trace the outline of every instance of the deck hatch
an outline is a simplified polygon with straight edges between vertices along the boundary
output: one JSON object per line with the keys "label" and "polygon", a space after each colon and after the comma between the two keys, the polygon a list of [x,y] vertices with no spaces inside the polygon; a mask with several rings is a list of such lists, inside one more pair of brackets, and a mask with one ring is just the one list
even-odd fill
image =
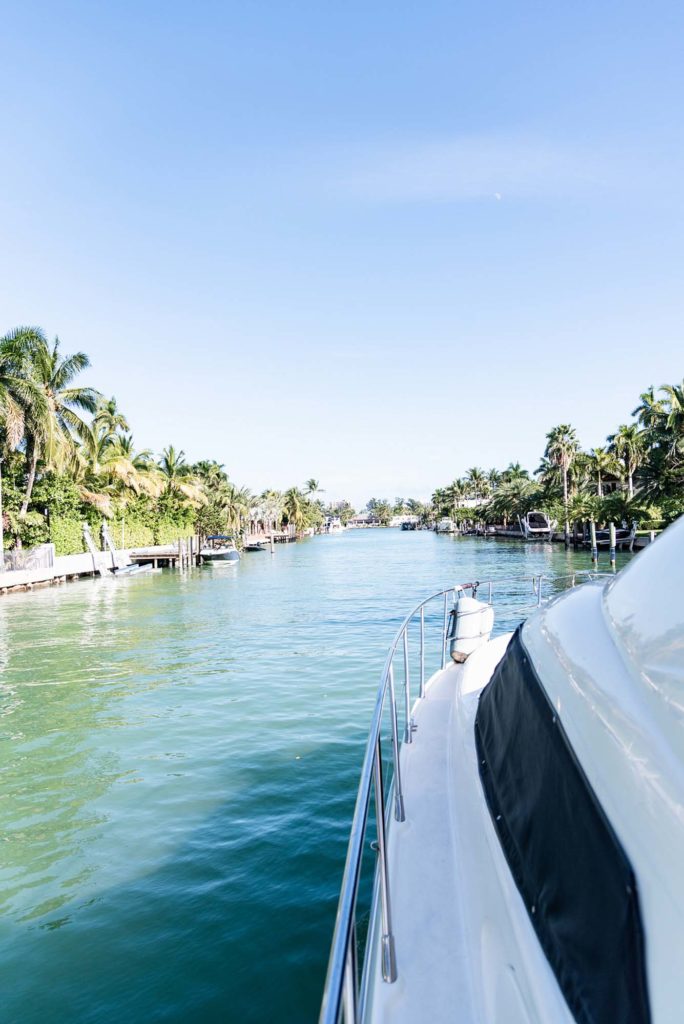
{"label": "deck hatch", "polygon": [[512,873],[538,937],[577,1024],[650,1024],[643,934],[635,876],[630,863],[581,768],[523,646],[520,626],[481,696],[474,726],[481,778],[490,814]]}

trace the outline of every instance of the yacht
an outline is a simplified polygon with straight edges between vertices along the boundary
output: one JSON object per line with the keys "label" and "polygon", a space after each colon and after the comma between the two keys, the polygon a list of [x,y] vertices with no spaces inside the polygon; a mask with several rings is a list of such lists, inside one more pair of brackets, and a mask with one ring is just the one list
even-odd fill
{"label": "yacht", "polygon": [[519,518],[520,529],[526,540],[542,540],[551,541],[557,523],[551,520],[544,512],[538,511],[531,511]]}
{"label": "yacht", "polygon": [[458,532],[458,529],[453,520],[447,517],[442,517],[437,523],[435,529],[437,533],[444,534],[453,534]]}
{"label": "yacht", "polygon": [[[684,870],[684,600],[681,585],[684,539],[684,516],[617,574],[583,574],[557,579],[542,577],[463,583],[426,599],[404,619],[387,656],[374,708],[351,828],[319,1024],[416,1024],[573,1024],[673,1024],[683,1019]],[[368,847],[376,852],[368,876]]]}

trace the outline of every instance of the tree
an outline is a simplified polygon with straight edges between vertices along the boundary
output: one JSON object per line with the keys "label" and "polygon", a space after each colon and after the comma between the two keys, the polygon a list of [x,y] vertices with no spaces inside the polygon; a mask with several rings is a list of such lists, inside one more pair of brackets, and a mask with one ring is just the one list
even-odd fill
{"label": "tree", "polygon": [[664,393],[665,398],[664,402],[665,424],[667,430],[671,436],[671,451],[680,454],[684,454],[684,380],[679,385],[663,385],[660,390]]}
{"label": "tree", "polygon": [[604,477],[608,474],[616,474],[618,469],[615,458],[612,452],[605,448],[598,447],[593,449],[590,456],[593,469],[596,476],[597,490],[598,497],[603,497],[603,487]]}
{"label": "tree", "polygon": [[654,387],[650,386],[647,390],[640,395],[640,404],[632,411],[632,416],[635,416],[643,429],[649,430],[657,427],[665,415],[663,402],[655,397]]}
{"label": "tree", "polygon": [[389,526],[389,521],[392,517],[392,507],[386,499],[382,498],[380,499],[372,498],[368,505],[368,510],[378,517],[382,526]]}
{"label": "tree", "polygon": [[465,496],[466,490],[462,481],[456,479],[443,491],[443,496],[442,505],[448,508],[449,513],[453,515]]}
{"label": "tree", "polygon": [[486,495],[490,489],[487,477],[483,470],[478,467],[473,467],[467,471],[465,479],[469,489],[470,495],[476,499],[476,500]]}
{"label": "tree", "polygon": [[501,473],[501,482],[512,482],[516,480],[526,479],[530,480],[529,472],[521,466],[519,462],[514,463],[509,463],[508,467]]}
{"label": "tree", "polygon": [[27,442],[28,474],[25,494],[20,513],[21,518],[26,515],[36,477],[38,462],[42,455],[50,465],[55,465],[63,455],[73,452],[77,437],[87,430],[87,425],[76,410],[95,413],[100,395],[94,388],[72,385],[75,378],[91,364],[84,352],[62,357],[59,350],[59,338],[50,346],[42,331],[31,329],[34,333],[27,345],[26,373],[42,394],[43,400],[39,403],[33,402],[26,408],[25,423]]}
{"label": "tree", "polygon": [[195,507],[206,503],[207,499],[200,485],[193,476],[190,468],[185,461],[185,453],[181,450],[177,451],[173,446],[168,446],[162,453],[159,465],[160,472],[165,482],[165,489],[167,494],[176,496],[183,503],[184,501]]}
{"label": "tree", "polygon": [[634,485],[633,478],[636,471],[643,462],[645,458],[646,451],[644,434],[636,424],[623,425],[619,427],[617,432],[609,437],[610,448],[615,457],[622,463],[628,484],[628,496],[631,501],[634,495]]}
{"label": "tree", "polygon": [[304,494],[307,496],[313,495],[324,492],[320,487],[319,481],[314,478],[309,478],[305,483],[305,487]]}
{"label": "tree", "polygon": [[302,531],[305,525],[305,516],[304,497],[297,487],[292,487],[285,492],[283,499],[283,508],[289,524],[294,525],[296,532]]}
{"label": "tree", "polygon": [[561,424],[550,431],[546,436],[547,442],[544,454],[549,463],[556,466],[560,469],[563,487],[563,502],[565,513],[564,533],[565,545],[569,546],[570,530],[568,504],[568,474],[573,461],[580,449],[575,430],[568,424]]}
{"label": "tree", "polygon": [[0,415],[4,432],[4,444],[11,450],[17,447],[24,438],[26,415],[31,412],[37,418],[47,417],[48,411],[44,394],[31,375],[31,352],[41,337],[37,328],[21,327],[13,330],[0,339]]}
{"label": "tree", "polygon": [[516,478],[502,482],[487,504],[487,518],[493,521],[503,521],[506,526],[509,519],[517,519],[533,509],[538,502],[540,495],[540,486],[526,477],[518,476]]}
{"label": "tree", "polygon": [[105,427],[108,432],[113,434],[119,431],[126,433],[130,433],[130,427],[126,418],[118,409],[116,399],[112,397],[108,399],[101,397],[98,402],[96,413],[95,412],[94,422]]}

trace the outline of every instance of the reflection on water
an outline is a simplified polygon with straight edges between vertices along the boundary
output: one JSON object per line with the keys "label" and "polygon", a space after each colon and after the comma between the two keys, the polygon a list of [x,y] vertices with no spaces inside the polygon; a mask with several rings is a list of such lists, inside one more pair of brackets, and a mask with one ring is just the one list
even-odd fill
{"label": "reflection on water", "polygon": [[[53,1022],[180,1020],[303,1021],[315,1018],[366,728],[385,649],[406,611],[427,593],[459,581],[589,567],[588,556],[549,546],[441,537],[421,532],[361,531],[279,548],[274,555],[250,554],[230,573],[208,570],[76,583],[0,600],[0,954],[5,1020]],[[428,623],[438,634],[442,623],[439,610]]]}

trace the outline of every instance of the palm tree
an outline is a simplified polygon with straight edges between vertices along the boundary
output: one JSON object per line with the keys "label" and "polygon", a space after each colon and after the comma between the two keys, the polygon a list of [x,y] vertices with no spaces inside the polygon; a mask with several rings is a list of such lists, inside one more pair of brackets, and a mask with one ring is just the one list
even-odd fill
{"label": "palm tree", "polygon": [[563,501],[565,513],[564,536],[566,546],[569,546],[570,530],[568,507],[568,476],[570,468],[579,450],[579,443],[574,428],[568,424],[562,424],[552,429],[546,436],[547,442],[544,455],[550,463],[559,467],[562,476],[563,492]]}
{"label": "palm tree", "polygon": [[525,479],[530,480],[529,472],[521,466],[519,462],[514,463],[509,463],[508,467],[501,473],[501,482],[512,482],[516,480]]}
{"label": "palm tree", "polygon": [[496,521],[501,519],[506,526],[509,519],[518,519],[534,508],[539,496],[540,486],[525,476],[519,476],[514,479],[503,481],[499,486],[487,506],[488,518],[492,518]]}
{"label": "palm tree", "polygon": [[662,400],[656,399],[654,387],[650,386],[647,390],[640,395],[640,404],[633,410],[632,415],[636,417],[639,423],[644,429],[649,430],[657,427],[666,414]]}
{"label": "palm tree", "polygon": [[304,528],[305,522],[305,514],[304,497],[297,487],[292,487],[286,491],[283,497],[283,507],[289,523],[295,527],[295,531],[298,532]]}
{"label": "palm tree", "polygon": [[126,418],[118,409],[116,399],[112,397],[106,400],[103,396],[98,402],[98,406],[94,418],[97,423],[102,425],[112,434],[119,431],[129,433],[130,427]]}
{"label": "palm tree", "polygon": [[277,490],[266,490],[259,496],[258,503],[252,505],[250,516],[254,523],[262,522],[269,532],[278,530],[281,524],[284,510],[284,502],[283,495]]}
{"label": "palm tree", "polygon": [[13,330],[0,339],[0,415],[5,435],[4,441],[8,448],[13,449],[19,445],[24,437],[26,413],[33,409],[34,415],[44,417],[48,411],[44,395],[31,376],[31,352],[41,336],[37,328],[21,327]]}
{"label": "palm tree", "polygon": [[608,438],[611,450],[617,459],[622,462],[628,483],[628,497],[631,501],[634,494],[634,485],[633,480],[634,474],[644,460],[646,452],[644,432],[635,424],[621,425],[616,433]]}
{"label": "palm tree", "polygon": [[663,385],[659,390],[665,394],[664,411],[666,427],[672,436],[671,449],[676,450],[683,448],[684,434],[684,380],[680,385]]}
{"label": "palm tree", "polygon": [[465,495],[465,488],[463,484],[460,480],[456,479],[443,491],[444,500],[449,506],[449,511],[453,514],[459,506]]}
{"label": "palm tree", "polygon": [[119,483],[124,490],[130,491],[137,495],[142,493],[157,498],[163,489],[162,477],[150,450],[135,451],[132,436],[128,434],[120,435],[116,434],[105,448],[102,457],[101,472],[114,483]]}
{"label": "palm tree", "polygon": [[192,475],[191,470],[186,462],[184,451],[176,449],[171,445],[163,450],[159,464],[159,469],[164,480],[167,493],[172,493],[194,506],[205,504],[207,500],[202,488]]}
{"label": "palm tree", "polygon": [[228,482],[228,477],[223,464],[220,464],[214,460],[203,460],[194,464],[192,468],[193,473],[202,483],[206,487],[213,487],[222,482]]}
{"label": "palm tree", "polygon": [[59,350],[59,338],[50,346],[41,330],[33,329],[36,333],[27,348],[30,377],[42,394],[44,401],[27,408],[25,420],[29,471],[24,498],[20,511],[20,519],[26,516],[34,485],[39,457],[44,456],[53,465],[64,453],[73,452],[77,437],[88,429],[76,409],[95,413],[101,395],[91,387],[73,386],[74,379],[91,364],[84,352],[62,357]]}
{"label": "palm tree", "polygon": [[305,487],[304,494],[308,496],[313,495],[320,493],[324,493],[324,490],[320,488],[320,482],[314,478],[309,478],[305,483]]}
{"label": "palm tree", "polygon": [[603,496],[603,478],[608,474],[615,474],[618,468],[613,453],[607,449],[602,447],[598,447],[593,449],[590,455],[591,461],[596,477],[598,498]]}
{"label": "palm tree", "polygon": [[476,499],[486,495],[489,489],[487,477],[483,470],[478,467],[473,467],[466,472],[465,480],[470,489],[471,495]]}

